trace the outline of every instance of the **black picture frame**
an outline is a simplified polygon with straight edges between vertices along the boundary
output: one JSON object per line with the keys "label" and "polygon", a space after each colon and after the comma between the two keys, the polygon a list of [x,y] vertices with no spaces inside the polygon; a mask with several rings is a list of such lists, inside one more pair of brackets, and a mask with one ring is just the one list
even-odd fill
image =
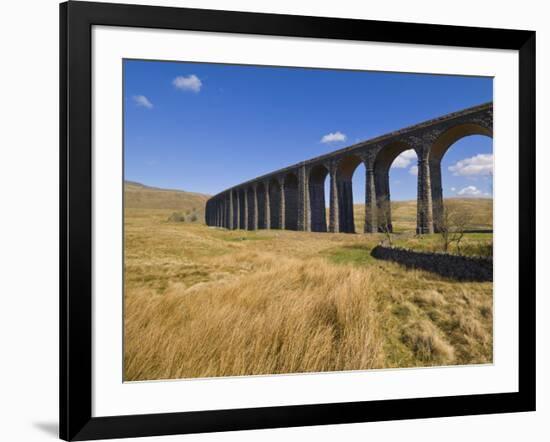
{"label": "black picture frame", "polygon": [[[299,16],[69,1],[60,5],[60,395],[60,438],[67,440],[82,440],[285,427],[528,411],[535,411],[535,32],[529,31]],[[91,29],[95,25],[185,30],[383,42],[517,50],[519,55],[519,256],[519,392],[339,403],[122,416],[92,417],[92,140]]]}

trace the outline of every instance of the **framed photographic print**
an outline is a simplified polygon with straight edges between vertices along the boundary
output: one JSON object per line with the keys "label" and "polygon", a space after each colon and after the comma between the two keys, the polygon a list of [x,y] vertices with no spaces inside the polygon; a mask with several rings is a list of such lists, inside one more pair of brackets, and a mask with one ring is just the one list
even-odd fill
{"label": "framed photographic print", "polygon": [[526,31],[67,1],[60,6],[61,261],[60,272],[60,438],[78,440],[360,422],[535,410],[535,32]]}

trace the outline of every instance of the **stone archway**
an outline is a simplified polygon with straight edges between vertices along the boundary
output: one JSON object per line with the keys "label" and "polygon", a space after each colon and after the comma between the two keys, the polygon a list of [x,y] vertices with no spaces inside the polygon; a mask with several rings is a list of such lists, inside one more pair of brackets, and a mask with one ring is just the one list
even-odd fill
{"label": "stone archway", "polygon": [[354,209],[353,204],[353,188],[352,181],[353,175],[356,169],[362,162],[360,158],[356,155],[352,154],[342,158],[339,162],[336,174],[338,193],[339,227],[339,232],[351,233],[355,233]]}
{"label": "stone archway", "polygon": [[444,131],[434,142],[431,147],[429,155],[430,180],[431,190],[434,231],[440,232],[443,214],[443,191],[441,173],[441,163],[442,159],[451,146],[461,139],[473,135],[481,135],[493,138],[492,130],[477,123],[463,123],[451,127]]}
{"label": "stone archway", "polygon": [[377,217],[378,227],[378,231],[382,232],[386,231],[393,232],[393,226],[391,208],[390,183],[390,179],[389,175],[392,164],[398,156],[405,152],[413,149],[411,145],[403,141],[399,140],[388,144],[384,146],[378,151],[374,161],[373,170],[375,178]]}
{"label": "stone archway", "polygon": [[283,186],[284,192],[284,228],[288,230],[298,230],[298,179],[296,175],[291,172],[284,177],[284,182]]}
{"label": "stone archway", "polygon": [[309,174],[309,199],[310,209],[311,231],[318,232],[327,232],[326,206],[325,185],[326,178],[329,173],[328,169],[323,164],[319,164],[312,168]]}

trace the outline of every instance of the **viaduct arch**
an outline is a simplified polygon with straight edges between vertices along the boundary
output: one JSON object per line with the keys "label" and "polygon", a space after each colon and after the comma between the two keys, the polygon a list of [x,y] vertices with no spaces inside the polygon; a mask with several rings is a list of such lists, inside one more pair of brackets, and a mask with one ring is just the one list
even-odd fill
{"label": "viaduct arch", "polygon": [[[417,155],[418,167],[417,192],[417,233],[431,233],[439,231],[443,208],[441,176],[441,160],[449,147],[461,138],[471,135],[493,136],[493,104],[490,102],[436,118],[317,157],[287,167],[234,186],[210,198],[206,204],[206,225],[235,229],[280,229],[321,232],[355,232],[353,213],[352,176],[357,167],[365,167],[365,194],[364,233],[372,233],[386,229],[392,230],[389,181],[389,169],[394,159],[405,150],[414,149]],[[329,176],[329,195],[325,195],[324,180]],[[329,221],[327,226],[325,210],[327,198],[329,203]]]}

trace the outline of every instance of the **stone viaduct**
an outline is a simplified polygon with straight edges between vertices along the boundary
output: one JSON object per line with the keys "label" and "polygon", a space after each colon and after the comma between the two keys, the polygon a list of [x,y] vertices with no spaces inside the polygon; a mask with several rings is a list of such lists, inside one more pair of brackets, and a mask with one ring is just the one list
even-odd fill
{"label": "stone viaduct", "polygon": [[[459,139],[471,135],[493,136],[493,106],[490,102],[427,121],[280,169],[232,187],[210,198],[206,205],[206,225],[237,229],[280,229],[321,232],[338,232],[355,233],[352,188],[352,177],[355,170],[361,164],[366,168],[364,228],[365,234],[392,229],[390,203],[389,170],[395,158],[404,151],[414,148],[418,161],[417,198],[417,234],[438,232],[441,223],[443,208],[441,176],[441,160],[448,148]],[[330,180],[329,211],[329,221],[327,226],[324,182],[328,174]]]}

